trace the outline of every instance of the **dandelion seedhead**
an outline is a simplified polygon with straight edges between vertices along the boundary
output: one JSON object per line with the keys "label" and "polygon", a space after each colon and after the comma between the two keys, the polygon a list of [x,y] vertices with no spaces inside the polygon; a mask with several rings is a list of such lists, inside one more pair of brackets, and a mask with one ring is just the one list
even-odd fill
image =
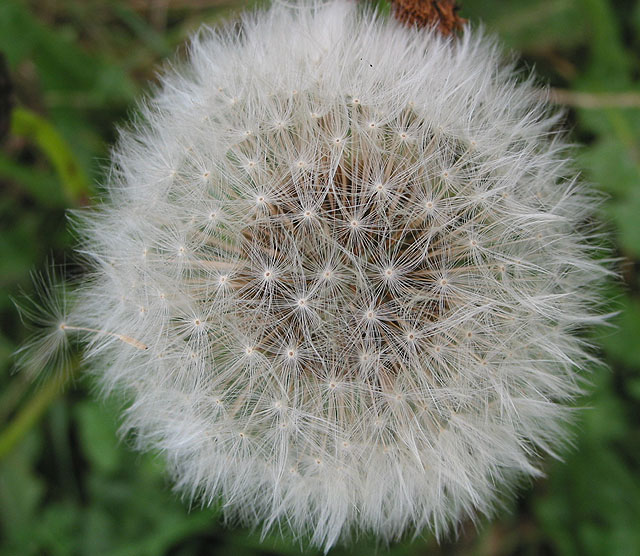
{"label": "dandelion seedhead", "polygon": [[434,30],[409,28],[344,0],[273,7],[244,17],[241,27],[201,31],[191,42],[188,60],[167,71],[132,130],[124,131],[114,152],[106,199],[98,208],[77,216],[81,247],[91,271],[70,312],[67,327],[87,343],[86,360],[107,390],[126,391],[132,400],[125,422],[142,448],[162,451],[181,491],[206,503],[221,499],[227,516],[246,524],[285,527],[326,549],[357,531],[370,531],[386,540],[426,528],[440,535],[467,516],[489,512],[519,477],[538,475],[537,457],[555,450],[564,436],[565,405],[581,390],[578,371],[591,357],[579,331],[599,322],[597,287],[606,271],[593,258],[593,194],[574,179],[565,144],[555,130],[559,117],[546,106],[531,79],[519,77],[488,36],[467,27],[458,37],[444,37]]}

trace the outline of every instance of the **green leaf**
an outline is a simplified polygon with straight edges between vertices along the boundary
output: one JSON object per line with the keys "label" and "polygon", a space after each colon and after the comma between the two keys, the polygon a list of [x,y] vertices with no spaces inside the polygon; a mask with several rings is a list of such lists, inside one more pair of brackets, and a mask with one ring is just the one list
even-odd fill
{"label": "green leaf", "polygon": [[17,162],[0,152],[0,178],[15,182],[31,195],[35,199],[41,204],[47,207],[64,207],[68,206],[69,201],[63,191],[55,177],[50,172],[37,169],[30,165],[23,165]]}
{"label": "green leaf", "polygon": [[37,10],[32,13],[26,2],[15,0],[1,0],[0,5],[0,48],[6,55],[13,73],[19,77],[24,68],[29,68],[28,88],[36,94],[40,93],[49,120],[72,148],[85,173],[94,179],[100,176],[100,168],[95,159],[104,157],[106,153],[104,131],[100,126],[112,129],[114,122],[123,116],[138,92],[138,88],[126,72],[121,59],[110,60],[102,51],[90,52],[76,36],[83,33],[83,28],[74,30],[63,24],[57,27],[49,27],[36,18]]}
{"label": "green leaf", "polygon": [[71,501],[52,503],[47,506],[36,523],[35,537],[42,552],[56,556],[65,556],[73,554],[79,554],[78,547],[79,543],[77,533],[80,524],[85,517],[82,508]]}
{"label": "green leaf", "polygon": [[[70,202],[76,204],[89,197],[91,192],[88,180],[70,148],[51,123],[33,112],[24,108],[16,108],[12,113],[11,133],[24,137],[32,141],[40,148],[50,161],[57,172],[62,190]],[[51,192],[52,197],[56,199],[56,192]]]}
{"label": "green leaf", "polygon": [[121,463],[120,458],[121,454],[118,444],[116,423],[112,413],[105,411],[105,408],[92,401],[85,401],[75,406],[75,412],[83,448],[86,456],[93,466],[101,473],[112,473],[116,471]]}
{"label": "green leaf", "polygon": [[587,178],[601,189],[613,195],[618,199],[624,199],[640,185],[640,169],[631,157],[622,142],[613,135],[607,135],[588,148],[582,149],[579,156],[579,163],[585,170]]}
{"label": "green leaf", "polygon": [[588,24],[591,30],[589,43],[591,56],[591,62],[586,73],[587,78],[600,89],[608,90],[627,86],[629,82],[629,71],[631,67],[631,59],[622,42],[622,36],[610,2],[606,0],[582,0],[583,8],[588,20]]}
{"label": "green leaf", "polygon": [[579,0],[555,0],[551,3],[547,0],[514,0],[507,2],[500,0],[487,0],[480,2],[462,2],[461,16],[469,19],[474,26],[481,22],[500,35],[500,39],[508,45],[521,51],[544,52],[561,47],[566,48],[576,45],[584,38],[587,32],[584,10]]}
{"label": "green leaf", "polygon": [[631,191],[624,200],[618,202],[612,203],[610,209],[615,219],[617,225],[619,242],[622,247],[625,254],[637,257],[640,256],[640,218],[637,216],[640,215],[640,183],[639,187]]}
{"label": "green leaf", "polygon": [[[640,300],[627,296],[620,300],[619,305],[620,314],[613,321],[615,328],[609,329],[603,333],[600,342],[608,355],[613,360],[628,366],[640,369]],[[634,220],[638,221],[639,211],[635,216]]]}
{"label": "green leaf", "polygon": [[45,491],[45,482],[37,476],[34,470],[34,465],[40,449],[40,434],[32,433],[25,440],[0,466],[0,521],[9,551],[14,550],[13,554],[22,554],[35,553],[31,528],[37,517],[38,507],[43,498]]}

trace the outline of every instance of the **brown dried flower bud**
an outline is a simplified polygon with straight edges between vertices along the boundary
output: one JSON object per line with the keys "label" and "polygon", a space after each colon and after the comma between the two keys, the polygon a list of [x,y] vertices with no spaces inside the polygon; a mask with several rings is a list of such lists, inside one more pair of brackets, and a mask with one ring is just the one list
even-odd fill
{"label": "brown dried flower bud", "polygon": [[395,18],[408,26],[428,27],[435,26],[444,35],[448,35],[453,32],[461,29],[466,20],[458,15],[459,7],[455,0],[391,0],[392,8]]}

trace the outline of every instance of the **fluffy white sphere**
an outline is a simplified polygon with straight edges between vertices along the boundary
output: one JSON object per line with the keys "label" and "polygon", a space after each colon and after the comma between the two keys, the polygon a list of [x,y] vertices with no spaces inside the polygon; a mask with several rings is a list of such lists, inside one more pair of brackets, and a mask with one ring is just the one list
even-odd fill
{"label": "fluffy white sphere", "polygon": [[134,128],[121,134],[103,206],[79,218],[82,249],[93,268],[65,328],[86,333],[90,365],[107,389],[127,392],[133,401],[126,413],[126,427],[134,431],[141,447],[163,452],[181,491],[210,503],[220,497],[227,515],[247,524],[285,525],[325,549],[361,529],[391,540],[409,529],[442,532],[469,515],[488,512],[518,477],[538,474],[535,458],[559,445],[567,410],[562,405],[579,391],[578,369],[589,358],[578,331],[598,321],[595,286],[605,272],[593,259],[588,218],[594,207],[593,196],[573,180],[564,143],[554,131],[557,121],[530,80],[519,78],[486,35],[467,29],[456,39],[405,27],[345,0],[275,7],[244,17],[241,27],[202,31],[191,43],[188,60],[165,74]]}

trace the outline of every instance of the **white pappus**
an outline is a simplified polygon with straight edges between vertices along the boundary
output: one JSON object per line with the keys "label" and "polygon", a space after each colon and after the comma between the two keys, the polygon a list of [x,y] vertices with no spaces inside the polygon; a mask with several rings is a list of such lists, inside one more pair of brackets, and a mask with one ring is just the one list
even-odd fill
{"label": "white pappus", "polygon": [[557,130],[559,115],[545,104],[532,78],[521,77],[489,36],[467,27],[458,37],[444,38],[433,31],[409,28],[346,0],[275,6],[243,16],[242,25],[198,32],[190,44],[188,58],[166,72],[132,128],[124,131],[113,153],[106,197],[98,207],[75,216],[82,256],[90,269],[86,281],[76,289],[62,329],[86,343],[86,363],[107,391],[125,392],[132,400],[125,417],[141,448],[162,452],[180,491],[208,503],[221,498],[226,516],[245,524],[284,527],[326,549],[362,530],[388,540],[425,528],[441,535],[468,516],[490,513],[519,478],[539,475],[538,457],[555,451],[566,437],[567,404],[581,391],[580,371],[592,357],[580,331],[601,321],[598,289],[607,270],[598,260],[591,218],[598,196],[574,178],[568,146]]}

